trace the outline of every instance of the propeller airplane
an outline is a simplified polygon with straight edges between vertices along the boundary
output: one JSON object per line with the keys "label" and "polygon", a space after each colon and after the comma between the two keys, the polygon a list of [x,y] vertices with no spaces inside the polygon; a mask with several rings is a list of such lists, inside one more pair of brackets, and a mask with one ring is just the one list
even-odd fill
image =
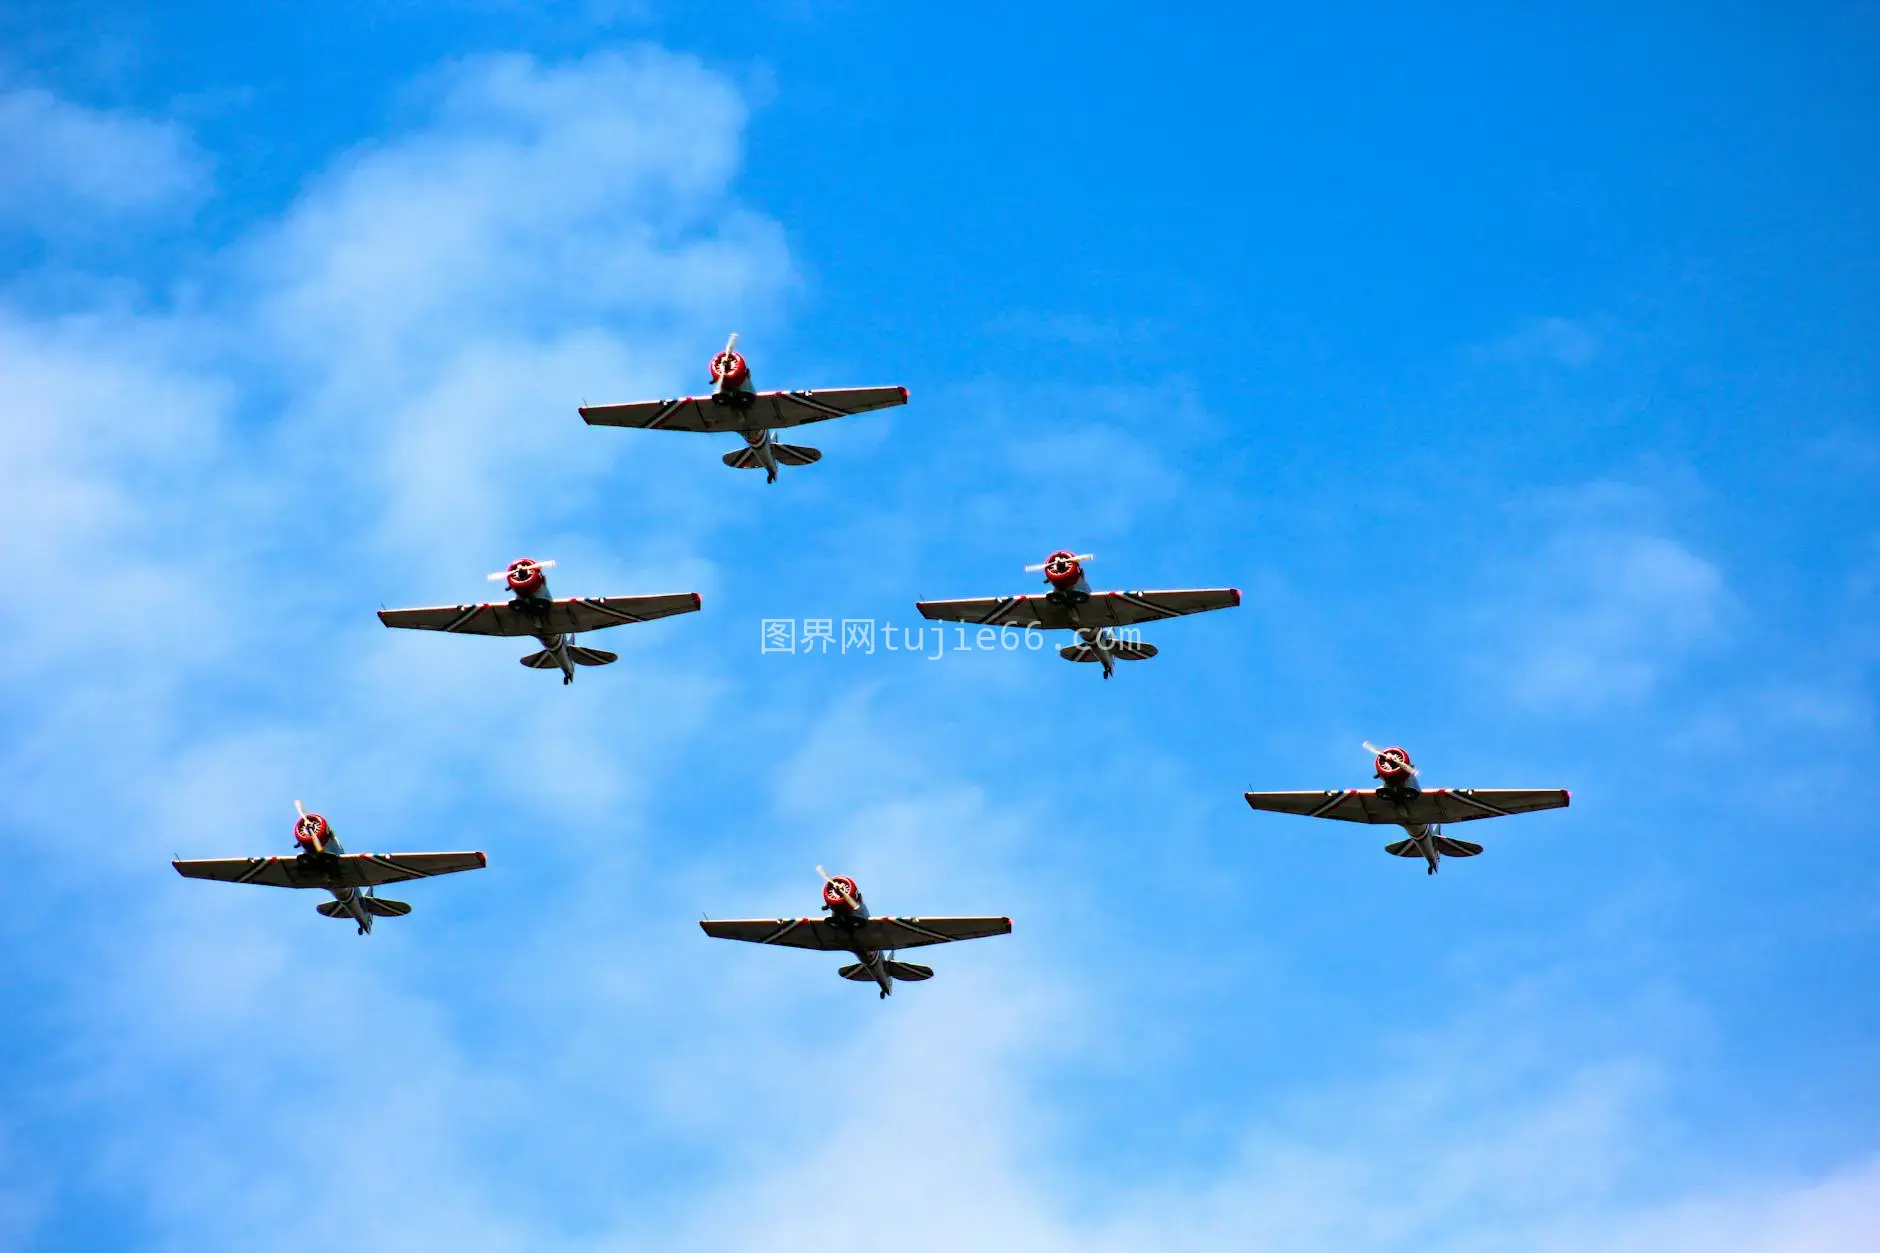
{"label": "propeller airplane", "polygon": [[1092,592],[1083,568],[1094,556],[1062,550],[1052,553],[1044,562],[1025,567],[1027,573],[1042,572],[1051,590],[1045,594],[917,602],[916,607],[926,619],[1032,629],[1071,629],[1074,641],[1058,651],[1068,661],[1101,664],[1104,679],[1112,678],[1115,660],[1145,660],[1158,655],[1157,647],[1113,634],[1114,629],[1155,620],[1239,606],[1241,593],[1233,588]]}
{"label": "propeller airplane", "polygon": [[699,924],[709,937],[826,951],[848,951],[858,962],[841,967],[837,973],[846,980],[878,983],[880,999],[890,996],[895,981],[923,981],[932,977],[932,968],[896,960],[896,950],[1011,933],[1011,919],[1002,917],[905,918],[870,916],[854,879],[829,873],[817,866],[822,882],[823,909],[829,918],[705,920]]}
{"label": "propeller airplane", "polygon": [[1397,857],[1425,859],[1429,875],[1436,875],[1441,857],[1472,857],[1484,852],[1481,845],[1443,835],[1442,824],[1568,807],[1571,793],[1564,789],[1421,789],[1420,774],[1403,747],[1378,748],[1366,741],[1362,747],[1373,755],[1374,775],[1381,785],[1374,790],[1275,792],[1247,792],[1244,797],[1252,809],[1361,823],[1402,825],[1408,837],[1385,846],[1385,851]]}
{"label": "propeller airplane", "polygon": [[509,637],[534,636],[543,648],[520,659],[521,664],[532,669],[561,669],[564,685],[572,683],[576,666],[601,666],[618,660],[615,653],[574,644],[574,634],[698,611],[702,599],[694,592],[644,596],[553,599],[549,596],[545,571],[557,563],[524,557],[511,563],[506,570],[488,574],[488,581],[504,581],[513,598],[505,604],[487,603],[425,608],[380,610],[378,616],[387,627]]}
{"label": "propeller airplane", "polygon": [[713,357],[708,368],[715,388],[709,396],[581,407],[578,412],[589,425],[695,432],[733,432],[743,437],[745,446],[723,455],[724,464],[737,469],[766,469],[768,482],[775,483],[780,465],[805,466],[821,459],[819,449],[777,442],[776,430],[906,404],[908,389],[899,386],[766,392],[756,392],[745,357],[735,349],[738,337],[734,331],[721,352]]}
{"label": "propeller airplane", "polygon": [[330,918],[348,917],[356,922],[359,936],[369,934],[375,917],[401,917],[412,911],[409,904],[376,896],[377,885],[484,868],[488,862],[481,851],[374,854],[346,852],[324,815],[307,812],[296,799],[295,841],[302,851],[291,857],[177,860],[172,863],[179,874],[187,878],[301,889],[325,889],[334,898],[317,906],[318,913]]}

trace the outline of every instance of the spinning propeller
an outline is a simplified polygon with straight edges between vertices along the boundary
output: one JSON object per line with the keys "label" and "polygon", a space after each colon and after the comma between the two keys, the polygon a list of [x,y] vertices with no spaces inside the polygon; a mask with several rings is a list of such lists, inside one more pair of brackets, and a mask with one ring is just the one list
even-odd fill
{"label": "spinning propeller", "polygon": [[295,830],[297,840],[304,836],[304,841],[317,852],[321,850],[325,842],[321,836],[326,827],[325,820],[320,815],[307,813],[300,799],[295,799],[294,804],[298,817]]}
{"label": "spinning propeller", "polygon": [[504,581],[517,569],[528,568],[545,571],[556,567],[557,562],[552,559],[538,561],[530,559],[525,559],[503,570],[489,573],[486,577],[487,581],[493,582]]}
{"label": "spinning propeller", "polygon": [[825,898],[829,888],[833,887],[842,900],[852,909],[859,909],[860,903],[843,879],[828,873],[822,866],[818,864],[816,871],[823,881]]}
{"label": "spinning propeller", "polygon": [[1405,751],[1400,748],[1384,749],[1374,745],[1367,740],[1362,743],[1363,748],[1381,762],[1387,762],[1413,776],[1419,776],[1420,772],[1411,764]]}
{"label": "spinning propeller", "polygon": [[710,373],[715,380],[734,383],[740,380],[748,371],[743,357],[734,350],[740,334],[732,331],[722,352],[714,357],[710,364]]}
{"label": "spinning propeller", "polygon": [[[1047,561],[1026,566],[1024,570],[1028,573],[1045,571],[1052,563],[1049,558]],[[1080,565],[1089,563],[1094,560],[1094,554],[1085,554],[1071,555],[1070,560]]]}

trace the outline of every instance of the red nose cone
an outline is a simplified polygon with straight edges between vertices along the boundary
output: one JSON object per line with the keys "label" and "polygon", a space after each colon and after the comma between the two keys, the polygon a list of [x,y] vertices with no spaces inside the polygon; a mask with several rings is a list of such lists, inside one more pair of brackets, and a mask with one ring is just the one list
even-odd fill
{"label": "red nose cone", "polygon": [[540,564],[533,559],[524,558],[512,563],[507,572],[507,584],[512,591],[518,594],[531,594],[539,590],[545,583],[545,576]]}
{"label": "red nose cone", "polygon": [[716,382],[734,385],[739,384],[747,378],[749,373],[747,365],[742,355],[734,350],[722,353],[712,359],[710,366],[711,377]]}
{"label": "red nose cone", "polygon": [[850,910],[860,899],[859,890],[854,880],[845,876],[836,876],[825,882],[823,889],[823,898],[826,905],[833,909]]}
{"label": "red nose cone", "polygon": [[321,814],[309,813],[300,819],[295,826],[295,841],[310,851],[319,851],[325,844],[331,831],[326,820]]}
{"label": "red nose cone", "polygon": [[1069,551],[1059,551],[1048,557],[1044,567],[1044,572],[1048,582],[1060,589],[1065,589],[1075,586],[1083,576],[1082,566]]}
{"label": "red nose cone", "polygon": [[1375,759],[1376,776],[1387,781],[1405,778],[1411,773],[1411,764],[1406,750],[1400,747],[1388,747],[1378,753]]}

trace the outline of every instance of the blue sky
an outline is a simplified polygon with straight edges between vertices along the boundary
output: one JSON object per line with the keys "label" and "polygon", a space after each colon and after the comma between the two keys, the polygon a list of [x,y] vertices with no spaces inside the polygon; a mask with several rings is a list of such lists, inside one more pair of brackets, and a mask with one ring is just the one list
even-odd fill
{"label": "blue sky", "polygon": [[[1870,810],[1880,603],[1879,11],[1873,6],[1524,5],[1518,15],[1360,5],[1013,13],[1002,7],[325,4],[240,21],[206,5],[25,4],[0,19],[0,528],[14,594],[0,600],[0,841],[12,871],[0,935],[0,1249],[758,1250],[853,1238],[952,1249],[1853,1251],[1880,1244],[1880,895]],[[1150,628],[1162,656],[1107,683],[1044,652],[762,656],[761,618],[916,620],[914,599],[1027,591],[1025,566],[1059,545],[1094,551],[1103,586],[1238,585],[1242,609]],[[815,429],[825,460],[772,486],[721,467],[710,439],[584,428],[575,405],[694,391],[732,328],[764,386],[908,385],[910,406]],[[702,592],[704,613],[606,636],[623,658],[565,690],[496,641],[392,635],[372,610],[479,597],[484,573],[521,554],[558,558],[558,593]],[[1407,744],[1434,785],[1571,787],[1573,809],[1471,829],[1489,852],[1433,878],[1378,851],[1390,833],[1250,814],[1240,791],[1364,784],[1363,739]],[[707,943],[694,919],[811,910],[818,862],[854,875],[881,911],[1011,914],[1014,936],[936,952],[937,978],[881,1004],[818,956]],[[489,871],[410,888],[414,914],[360,941],[300,896],[179,881],[169,858],[288,852],[294,797],[322,810],[353,849],[485,848]]]}

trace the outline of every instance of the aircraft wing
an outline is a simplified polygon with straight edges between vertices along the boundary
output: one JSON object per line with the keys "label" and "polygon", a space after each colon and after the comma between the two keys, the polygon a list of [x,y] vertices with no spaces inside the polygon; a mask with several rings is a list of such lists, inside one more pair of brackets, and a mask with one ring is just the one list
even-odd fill
{"label": "aircraft wing", "polygon": [[1349,789],[1340,791],[1248,792],[1244,796],[1252,809],[1371,824],[1448,823],[1566,807],[1571,794],[1563,789],[1433,789],[1396,800],[1374,790]]}
{"label": "aircraft wing", "polygon": [[482,868],[487,864],[484,852],[375,853],[343,854],[328,858],[302,858],[294,856],[173,861],[173,866],[183,877],[291,888],[365,887]]}
{"label": "aircraft wing", "polygon": [[1064,630],[1074,627],[1116,627],[1240,605],[1240,593],[1234,588],[1096,592],[1073,609],[1042,594],[1005,597],[917,602],[916,608],[928,619],[992,625]]}
{"label": "aircraft wing", "polygon": [[905,404],[909,395],[902,386],[756,393],[749,408],[717,404],[712,397],[692,397],[614,405],[581,407],[578,411],[587,424],[693,432],[744,431],[785,428]]}
{"label": "aircraft wing", "polygon": [[909,948],[1010,933],[1009,917],[917,918],[876,917],[866,920],[853,929],[840,927],[826,919],[704,920],[700,925],[709,937],[828,951],[848,951],[852,949],[887,950]]}
{"label": "aircraft wing", "polygon": [[411,609],[380,610],[378,616],[387,627],[497,636],[525,636],[560,633],[577,633],[697,611],[703,602],[696,592],[658,595],[621,597],[568,598],[553,600],[544,612],[536,614],[516,609],[509,603],[490,603]]}
{"label": "aircraft wing", "polygon": [[999,598],[978,598],[917,602],[916,607],[926,619],[999,626],[1057,629],[1072,626],[1065,607],[1047,601],[1043,595],[1019,595]]}

